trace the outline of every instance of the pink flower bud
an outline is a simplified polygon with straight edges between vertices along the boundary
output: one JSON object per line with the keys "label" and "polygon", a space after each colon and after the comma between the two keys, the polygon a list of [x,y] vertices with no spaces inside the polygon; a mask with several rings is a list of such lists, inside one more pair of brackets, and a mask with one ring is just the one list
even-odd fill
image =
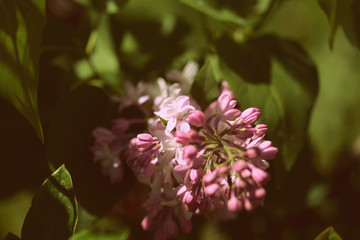
{"label": "pink flower bud", "polygon": [[251,148],[247,150],[247,151],[243,153],[244,157],[246,157],[250,159],[255,159],[259,158],[261,154],[259,149],[255,147],[256,148]]}
{"label": "pink flower bud", "polygon": [[246,182],[240,179],[241,178],[236,178],[235,181],[235,186],[239,189],[245,189],[246,187]]}
{"label": "pink flower bud", "polygon": [[183,156],[184,159],[192,159],[196,158],[198,151],[196,147],[192,145],[188,145],[182,148]]}
{"label": "pink flower bud", "polygon": [[229,211],[234,212],[238,212],[242,210],[243,206],[243,204],[236,196],[232,195],[230,199],[228,200],[227,205]]}
{"label": "pink flower bud", "polygon": [[256,135],[257,137],[262,136],[265,134],[266,134],[266,133],[268,129],[266,124],[259,124],[255,126],[256,131]]}
{"label": "pink flower bud", "polygon": [[186,191],[187,191],[187,187],[184,185],[180,187],[177,191],[176,195],[179,196],[183,196]]}
{"label": "pink flower bud", "polygon": [[206,119],[205,115],[202,111],[198,110],[194,110],[188,117],[188,122],[193,125],[197,127],[201,127],[202,126],[206,123]]}
{"label": "pink flower bud", "polygon": [[224,116],[228,119],[234,120],[240,116],[241,115],[241,111],[237,109],[230,109],[226,111],[223,115]]}
{"label": "pink flower bud", "polygon": [[203,176],[202,181],[205,185],[206,185],[210,184],[214,182],[218,176],[219,168],[216,168],[214,171],[210,172],[208,172]]}
{"label": "pink flower bud", "polygon": [[214,183],[204,188],[204,191],[206,195],[211,197],[212,196],[218,193],[220,189],[220,186],[218,184]]}
{"label": "pink flower bud", "polygon": [[270,175],[266,172],[262,170],[259,168],[254,167],[251,171],[251,174],[253,181],[259,185],[262,185],[266,183],[269,179]]}
{"label": "pink flower bud", "polygon": [[191,204],[194,200],[194,196],[192,192],[188,191],[186,191],[184,195],[183,200],[182,200],[184,204]]}
{"label": "pink flower bud", "polygon": [[271,141],[264,141],[258,145],[261,151],[261,158],[266,159],[264,160],[269,160],[274,159],[276,154],[278,151],[279,150],[275,147],[271,146]]}
{"label": "pink flower bud", "polygon": [[256,108],[249,108],[242,112],[242,113],[240,117],[245,124],[252,124],[258,120],[261,114],[259,110]]}
{"label": "pink flower bud", "polygon": [[140,149],[145,149],[149,148],[153,145],[158,141],[156,137],[153,137],[149,134],[144,133],[142,134],[138,134],[135,142],[136,146]]}
{"label": "pink flower bud", "polygon": [[190,169],[189,176],[190,181],[193,185],[194,184],[199,181],[199,180],[201,176],[198,170],[194,169]]}
{"label": "pink flower bud", "polygon": [[257,189],[256,189],[254,194],[256,198],[261,199],[265,198],[266,194],[266,192],[264,188],[259,188]]}
{"label": "pink flower bud", "polygon": [[[190,142],[189,131],[188,133],[177,131],[176,130],[175,137],[177,142],[183,145],[188,145]],[[192,130],[191,128],[190,132]]]}
{"label": "pink flower bud", "polygon": [[186,165],[180,164],[182,165],[178,165],[174,167],[174,171],[178,174],[183,178],[184,178],[186,174],[189,169],[190,168]]}
{"label": "pink flower bud", "polygon": [[241,160],[240,160],[236,162],[232,165],[233,170],[239,173],[244,169],[248,166],[247,165],[245,161]]}
{"label": "pink flower bud", "polygon": [[250,200],[249,198],[244,198],[244,206],[247,211],[252,211],[254,209],[254,205],[253,204]]}
{"label": "pink flower bud", "polygon": [[151,231],[153,229],[154,225],[154,219],[149,217],[150,216],[145,216],[141,223],[141,225],[143,229],[143,230],[147,231]]}
{"label": "pink flower bud", "polygon": [[222,175],[226,175],[230,170],[230,168],[225,166],[221,166],[220,168],[219,166],[219,174]]}
{"label": "pink flower bud", "polygon": [[251,171],[249,169],[245,169],[241,171],[241,176],[244,178],[249,178],[251,175]]}
{"label": "pink flower bud", "polygon": [[218,107],[220,113],[224,113],[227,110],[231,99],[230,100],[230,95],[225,92],[225,93],[220,95],[217,101]]}

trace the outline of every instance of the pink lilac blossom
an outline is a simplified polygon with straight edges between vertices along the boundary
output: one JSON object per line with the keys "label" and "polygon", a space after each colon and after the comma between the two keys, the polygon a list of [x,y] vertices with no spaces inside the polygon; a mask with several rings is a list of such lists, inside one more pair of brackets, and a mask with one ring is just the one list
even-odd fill
{"label": "pink lilac blossom", "polygon": [[[151,130],[152,134],[139,134],[135,140],[132,149],[140,154],[148,153],[153,158],[148,164],[152,163],[153,171],[147,182],[151,189],[149,198],[143,206],[149,211],[142,223],[143,230],[155,230],[154,239],[167,239],[178,235],[179,228],[185,232],[189,232],[191,228],[190,216],[194,214],[200,214],[211,211],[219,211],[221,216],[232,217],[239,211],[251,211],[256,207],[262,204],[266,195],[264,187],[270,176],[266,171],[267,165],[266,160],[273,160],[278,150],[270,142],[263,139],[268,127],[264,124],[254,125],[260,116],[260,111],[255,108],[249,108],[242,112],[236,108],[237,103],[232,97],[232,93],[227,89],[219,97],[204,113],[190,104],[189,97],[183,96],[166,98],[154,114],[166,121],[157,120],[156,128]],[[144,178],[144,173],[134,171],[138,176]],[[183,213],[189,214],[184,220]],[[158,146],[155,151],[153,146]],[[186,124],[186,128],[181,126]]]}
{"label": "pink lilac blossom", "polygon": [[[141,223],[142,228],[146,231],[154,231],[154,240],[167,239],[177,236],[180,230],[186,233],[190,232],[192,228],[190,219],[195,214],[202,214],[208,212],[216,212],[219,218],[231,218],[241,211],[251,211],[263,203],[266,193],[264,186],[271,176],[265,171],[269,165],[267,161],[274,159],[278,150],[270,141],[264,139],[268,129],[266,124],[256,124],[261,115],[258,108],[249,108],[241,112],[237,107],[237,102],[225,82],[223,86],[223,90],[218,99],[209,105],[204,112],[199,108],[189,96],[182,95],[178,85],[168,86],[162,78],[158,82],[163,91],[161,96],[155,97],[153,109],[155,117],[148,119],[148,132],[139,134],[134,138],[130,140],[127,132],[131,123],[120,119],[114,121],[112,129],[98,128],[93,133],[96,140],[93,150],[96,160],[102,163],[104,173],[110,176],[113,181],[121,179],[121,164],[127,164],[136,176],[139,181],[150,188],[148,199],[144,202],[143,206],[147,212]],[[119,170],[114,173],[109,166]],[[125,138],[130,144],[124,144]],[[125,156],[123,160],[118,156]]]}

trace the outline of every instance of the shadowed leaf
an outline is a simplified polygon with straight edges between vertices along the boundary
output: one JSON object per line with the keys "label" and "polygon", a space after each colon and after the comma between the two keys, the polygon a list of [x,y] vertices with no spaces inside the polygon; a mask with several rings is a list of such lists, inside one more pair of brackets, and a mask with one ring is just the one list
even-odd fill
{"label": "shadowed leaf", "polygon": [[44,141],[43,133],[39,116],[37,98],[39,57],[40,51],[40,46],[45,19],[45,0],[30,0],[28,1],[15,0],[11,1],[0,1],[0,17],[1,15],[0,27],[0,96],[12,103],[23,116],[29,121],[36,131],[40,139]]}

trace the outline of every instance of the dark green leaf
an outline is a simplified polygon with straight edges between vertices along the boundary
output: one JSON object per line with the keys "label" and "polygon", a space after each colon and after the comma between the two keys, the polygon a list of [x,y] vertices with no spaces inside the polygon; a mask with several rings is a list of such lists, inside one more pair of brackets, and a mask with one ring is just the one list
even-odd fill
{"label": "dark green leaf", "polygon": [[[304,143],[305,139],[311,112],[318,90],[318,78],[316,68],[312,61],[306,53],[300,46],[293,42],[285,40],[281,40],[273,36],[267,35],[254,40],[246,45],[237,47],[236,44],[228,45],[218,44],[218,51],[221,58],[221,68],[224,79],[228,81],[242,109],[249,107],[258,107],[262,113],[262,122],[269,125],[269,137],[279,149],[278,159],[282,159],[285,167],[288,171],[292,167]],[[256,55],[255,59],[266,62],[271,60],[271,82],[267,78],[267,74],[270,69],[258,69],[264,72],[262,80],[261,74],[256,73],[256,70],[260,64],[256,61],[250,61],[245,69],[239,62],[244,62],[249,55],[249,52]],[[229,61],[238,62],[238,66],[229,64]],[[261,50],[260,56],[256,54]],[[251,51],[256,46],[257,50]]]}
{"label": "dark green leaf", "polygon": [[344,14],[344,18],[342,24],[343,30],[344,28],[345,33],[351,44],[359,49],[360,49],[360,23],[359,25],[360,19],[360,1],[356,0],[354,0],[350,7],[346,9],[346,11]]}
{"label": "dark green leaf", "polygon": [[333,227],[329,227],[326,229],[318,235],[315,239],[316,240],[342,240],[342,239],[334,229]]}
{"label": "dark green leaf", "polygon": [[244,19],[237,15],[235,13],[228,9],[223,9],[219,10],[207,5],[206,1],[186,0],[180,0],[180,2],[208,16],[209,17],[218,21],[232,23],[240,26],[244,26],[247,24],[245,19]]}
{"label": "dark green leaf", "polygon": [[12,233],[8,233],[5,238],[4,240],[19,240],[21,239]]}
{"label": "dark green leaf", "polygon": [[46,180],[33,198],[31,207],[25,219],[22,230],[22,240],[46,240],[50,239],[54,240],[58,239],[61,240],[69,238],[74,232],[77,221],[77,205],[73,189],[71,177],[69,173],[63,165]]}
{"label": "dark green leaf", "polygon": [[335,34],[337,29],[341,23],[345,14],[353,0],[318,0],[319,3],[321,7],[327,16],[329,23],[329,43],[331,49],[333,47],[334,39]]}
{"label": "dark green leaf", "polygon": [[218,64],[217,61],[218,59],[215,57],[210,58],[205,64],[199,71],[195,77],[194,82],[191,88],[191,94],[195,99],[199,105],[203,108],[205,107],[218,96],[218,83],[220,82],[219,73],[217,73],[216,65]]}
{"label": "dark green leaf", "polygon": [[27,118],[36,131],[40,139],[44,141],[43,133],[40,121],[37,100],[38,76],[38,65],[40,50],[40,46],[45,19],[45,0],[31,0],[27,1],[16,0],[12,1],[0,1],[0,14],[1,18],[0,25],[0,96],[11,102],[24,117]]}

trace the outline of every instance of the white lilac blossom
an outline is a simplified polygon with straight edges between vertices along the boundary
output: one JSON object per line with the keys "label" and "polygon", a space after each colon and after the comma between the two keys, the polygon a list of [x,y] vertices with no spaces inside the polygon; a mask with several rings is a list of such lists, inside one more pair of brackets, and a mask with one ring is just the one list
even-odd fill
{"label": "white lilac blossom", "polygon": [[195,107],[191,106],[189,97],[182,95],[176,98],[170,97],[164,100],[160,106],[160,110],[154,113],[163,119],[167,121],[166,130],[171,131],[176,128],[176,130],[183,132],[188,132],[190,129],[190,125],[187,120],[187,118],[191,113],[191,112],[195,110]]}

